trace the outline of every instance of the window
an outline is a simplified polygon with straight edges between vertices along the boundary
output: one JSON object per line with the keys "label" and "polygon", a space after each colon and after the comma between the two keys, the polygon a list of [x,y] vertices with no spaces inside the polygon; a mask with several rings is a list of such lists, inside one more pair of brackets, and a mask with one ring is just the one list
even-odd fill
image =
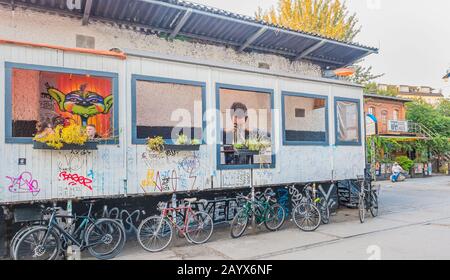
{"label": "window", "polygon": [[368,112],[368,114],[375,116],[375,108],[373,107],[369,107]]}
{"label": "window", "polygon": [[393,112],[393,120],[396,121],[398,120],[399,114],[399,110],[395,109]]}
{"label": "window", "polygon": [[[284,92],[282,93],[283,115],[283,141],[285,145],[318,144],[328,144],[328,121],[327,114],[328,110],[327,103],[327,97],[298,93]],[[302,113],[302,115],[298,114],[299,109]]]}
{"label": "window", "polygon": [[336,141],[336,145],[361,145],[361,137],[360,112],[360,101],[356,99],[340,98],[335,98],[335,107]]}
{"label": "window", "polygon": [[381,120],[383,124],[387,124],[388,112],[387,110],[382,110],[381,115]]}
{"label": "window", "polygon": [[272,119],[273,91],[269,89],[263,89],[220,84],[217,84],[216,88],[217,94],[217,105],[220,112],[220,128],[219,133],[220,145],[218,145],[218,168],[223,169],[233,169],[265,166],[266,167],[273,167],[275,163],[275,158],[272,154]]}
{"label": "window", "polygon": [[6,68],[7,87],[6,112],[6,141],[10,143],[20,142],[25,143],[31,143],[34,136],[43,128],[49,127],[54,128],[58,125],[64,125],[72,120],[81,125],[94,127],[96,138],[111,140],[118,133],[114,126],[117,122],[117,108],[114,104],[114,99],[117,87],[117,74],[49,67],[31,65],[7,63]]}
{"label": "window", "polygon": [[133,75],[132,80],[133,90],[133,111],[132,116],[133,120],[133,144],[142,144],[146,143],[147,139],[159,136],[163,137],[168,144],[176,143],[177,139],[180,134],[184,134],[191,141],[195,139],[202,142],[204,125],[203,121],[205,89],[205,83],[190,81]]}

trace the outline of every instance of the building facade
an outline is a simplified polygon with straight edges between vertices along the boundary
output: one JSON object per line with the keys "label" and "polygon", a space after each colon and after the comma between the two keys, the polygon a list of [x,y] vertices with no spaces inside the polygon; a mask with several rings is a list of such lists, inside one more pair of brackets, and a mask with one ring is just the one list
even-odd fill
{"label": "building facade", "polygon": [[[0,0],[0,85],[5,95],[0,101],[0,152],[3,157],[0,163],[0,201],[9,219],[16,221],[27,220],[26,215],[20,215],[22,206],[30,207],[29,203],[57,203],[76,208],[80,199],[102,198],[100,207],[119,208],[131,213],[137,209],[148,214],[155,213],[157,202],[167,201],[174,192],[181,197],[194,196],[204,200],[196,206],[212,213],[215,223],[230,221],[237,210],[236,194],[250,191],[250,186],[257,186],[259,191],[273,187],[288,212],[290,195],[285,186],[296,186],[300,189],[309,182],[318,182],[320,191],[328,200],[333,210],[339,205],[338,184],[345,181],[346,187],[365,171],[365,144],[362,87],[347,82],[322,78],[322,68],[340,68],[378,50],[371,48],[280,28],[227,12],[178,1],[95,1],[88,5],[83,0],[79,8],[68,6],[66,0],[13,2]],[[93,148],[58,150],[44,149],[32,141],[39,125],[53,123],[62,119],[96,127],[97,139]],[[263,135],[268,147],[256,154],[241,155],[238,146],[248,142],[253,132]],[[147,139],[160,135],[165,140],[165,153],[154,153],[147,148]],[[188,137],[195,145],[177,145],[180,133]]]}
{"label": "building facade", "polygon": [[441,90],[437,90],[427,86],[419,86],[401,85],[395,86],[393,85],[379,84],[378,87],[379,90],[386,91],[389,89],[394,89],[397,96],[403,98],[411,100],[422,100],[429,104],[433,106],[437,106],[444,98],[444,96]]}
{"label": "building facade", "polygon": [[364,94],[364,110],[366,115],[369,114],[375,117],[377,121],[377,131],[379,135],[403,135],[408,134],[408,125],[406,119],[406,109],[405,104],[411,100],[403,98],[386,96],[371,94]]}

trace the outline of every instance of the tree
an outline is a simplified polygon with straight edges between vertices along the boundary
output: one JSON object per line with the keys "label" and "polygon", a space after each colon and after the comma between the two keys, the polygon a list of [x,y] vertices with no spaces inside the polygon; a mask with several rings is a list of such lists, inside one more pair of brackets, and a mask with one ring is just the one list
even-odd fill
{"label": "tree", "polygon": [[439,104],[437,108],[440,114],[444,115],[442,116],[450,117],[450,99],[443,99]]}
{"label": "tree", "polygon": [[450,137],[450,117],[442,113],[443,108],[445,108],[445,105],[439,109],[440,108],[434,108],[432,105],[428,104],[424,101],[419,99],[412,102],[406,104],[407,108],[407,112],[406,116],[408,120],[418,123],[433,131],[442,136]]}
{"label": "tree", "polygon": [[[259,7],[256,13],[256,18],[274,24],[295,30],[316,33],[330,38],[348,42],[352,41],[362,28],[358,24],[358,20],[355,13],[350,14],[344,2],[337,0],[279,0],[277,9],[273,7],[265,12]],[[364,67],[360,65],[354,64],[355,73],[349,80],[355,83],[365,85],[371,81],[384,75],[385,74],[378,75],[372,74],[372,67]]]}
{"label": "tree", "polygon": [[366,82],[364,85],[364,90],[363,88],[364,93],[381,95],[384,96],[396,96],[397,94],[397,90],[394,88],[390,87],[389,86],[387,90],[383,90],[379,89],[377,83],[373,82]]}
{"label": "tree", "polygon": [[426,140],[426,145],[431,152],[437,157],[439,166],[441,158],[442,160],[450,152],[450,143],[449,139],[450,135],[450,118],[447,114],[448,104],[443,101],[436,109],[422,100],[417,100],[407,104],[407,119],[420,124],[434,131],[437,135],[431,135],[430,139]]}
{"label": "tree", "polygon": [[264,11],[259,7],[256,13],[256,18],[274,24],[295,30],[307,32],[317,33],[324,36],[339,40],[348,41],[352,41],[360,31],[355,13],[350,15],[344,2],[337,0],[279,0],[277,10],[273,7],[267,11]]}

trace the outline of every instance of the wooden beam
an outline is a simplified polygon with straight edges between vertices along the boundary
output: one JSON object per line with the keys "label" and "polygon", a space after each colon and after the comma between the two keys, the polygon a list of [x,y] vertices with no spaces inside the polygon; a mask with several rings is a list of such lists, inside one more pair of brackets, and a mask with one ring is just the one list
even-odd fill
{"label": "wooden beam", "polygon": [[188,9],[184,14],[175,28],[171,33],[169,37],[169,39],[174,39],[180,31],[181,29],[185,24],[189,18],[192,13],[192,9]]}
{"label": "wooden beam", "polygon": [[249,46],[258,38],[265,33],[268,29],[268,28],[269,27],[265,26],[261,28],[254,34],[249,38],[246,41],[238,50],[238,52],[242,52],[243,51]]}
{"label": "wooden beam", "polygon": [[316,50],[323,46],[323,45],[328,42],[325,40],[323,40],[315,44],[309,48],[304,51],[295,58],[294,60],[298,60],[306,57],[311,53]]}
{"label": "wooden beam", "polygon": [[87,0],[86,3],[84,11],[84,14],[82,20],[82,25],[88,25],[91,12],[92,6],[92,0]]}

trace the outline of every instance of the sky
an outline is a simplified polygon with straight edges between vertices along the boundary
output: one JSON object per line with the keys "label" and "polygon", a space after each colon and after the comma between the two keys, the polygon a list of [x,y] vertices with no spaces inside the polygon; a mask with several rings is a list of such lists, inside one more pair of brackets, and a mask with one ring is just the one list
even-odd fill
{"label": "sky", "polygon": [[[450,67],[450,0],[347,0],[346,5],[351,13],[356,13],[362,28],[361,33],[356,37],[355,41],[362,44],[379,48],[379,54],[373,54],[364,60],[363,65],[373,67],[374,74],[386,74],[376,82],[382,83],[423,86],[430,86],[437,89],[442,89],[446,96],[450,98],[450,82],[445,82],[441,79]],[[190,0],[194,2],[246,15],[253,16],[258,7],[266,9],[276,5],[279,0]]]}

